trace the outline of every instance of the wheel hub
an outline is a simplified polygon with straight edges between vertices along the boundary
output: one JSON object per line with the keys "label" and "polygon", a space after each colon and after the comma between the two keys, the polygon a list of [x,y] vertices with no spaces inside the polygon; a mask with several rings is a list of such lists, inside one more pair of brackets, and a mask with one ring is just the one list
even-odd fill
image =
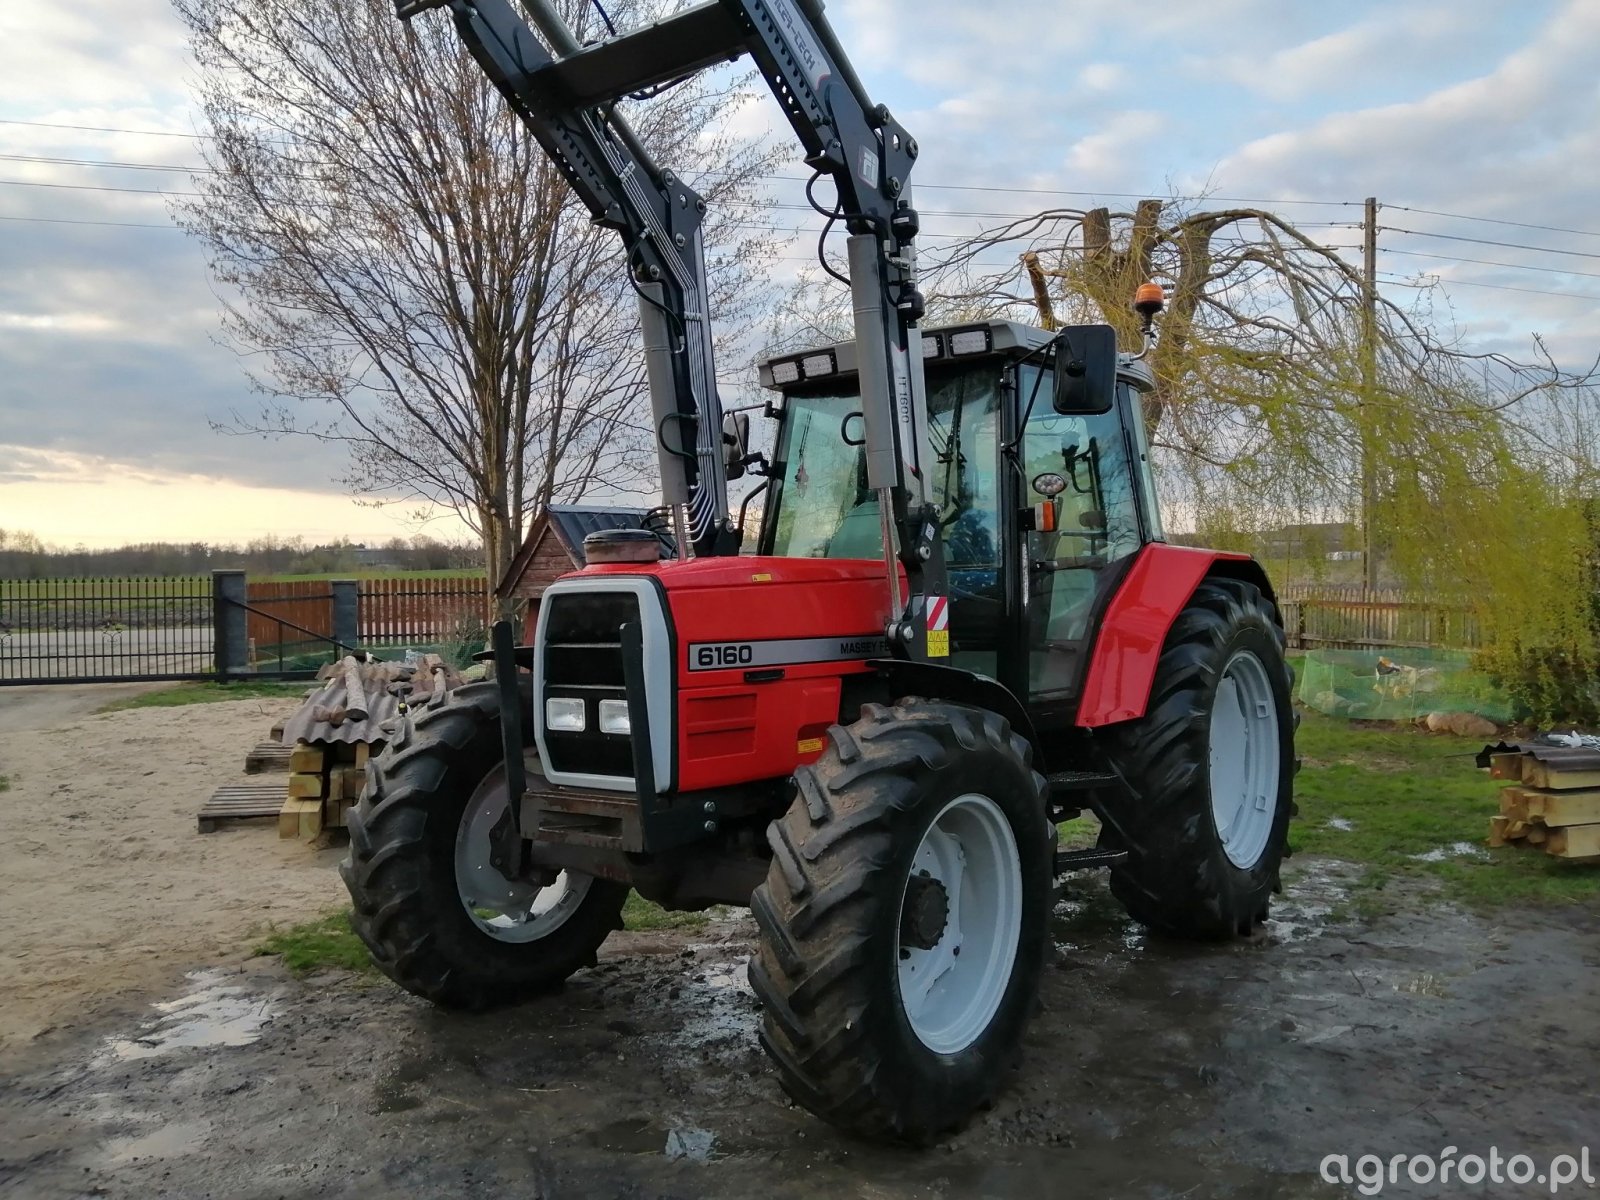
{"label": "wheel hub", "polygon": [[900,940],[902,946],[920,950],[931,950],[942,940],[948,923],[949,913],[949,894],[941,881],[924,872],[909,877],[902,912]]}
{"label": "wheel hub", "polygon": [[495,940],[510,943],[531,943],[551,934],[576,912],[594,879],[576,871],[508,877],[496,855],[498,834],[508,829],[510,822],[504,771],[498,768],[483,780],[467,803],[457,834],[454,861],[458,898],[474,925]]}
{"label": "wheel hub", "polygon": [[1020,943],[1023,879],[1017,844],[1006,814],[991,797],[969,792],[942,805],[921,837],[903,893],[896,937],[897,973],[902,1010],[913,1033],[927,1048],[938,1054],[958,1054],[980,1038],[993,1020],[1010,983]]}

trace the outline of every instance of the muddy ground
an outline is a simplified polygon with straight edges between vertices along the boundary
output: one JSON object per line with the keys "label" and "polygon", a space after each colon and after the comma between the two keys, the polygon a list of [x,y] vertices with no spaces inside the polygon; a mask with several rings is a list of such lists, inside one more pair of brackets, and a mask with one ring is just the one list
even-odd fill
{"label": "muddy ground", "polygon": [[[561,994],[512,1011],[477,1017],[442,1014],[378,981],[331,974],[297,982],[261,959],[176,976],[154,1007],[117,1002],[83,1013],[78,1024],[0,1056],[0,1196],[870,1197],[1313,1197],[1355,1193],[1320,1181],[1317,1166],[1327,1154],[1527,1153],[1540,1162],[1600,1140],[1600,936],[1587,912],[1470,916],[1420,893],[1371,926],[1329,923],[1343,885],[1338,865],[1304,862],[1266,937],[1230,948],[1202,948],[1152,941],[1126,922],[1094,879],[1071,883],[1055,923],[1057,946],[1023,1064],[996,1107],[947,1144],[921,1153],[860,1145],[786,1104],[755,1042],[756,1010],[742,975],[752,926],[741,916],[696,933],[623,935]],[[1548,1195],[1543,1186],[1418,1187],[1402,1176],[1383,1195]],[[1580,1181],[1560,1194],[1593,1194]]]}

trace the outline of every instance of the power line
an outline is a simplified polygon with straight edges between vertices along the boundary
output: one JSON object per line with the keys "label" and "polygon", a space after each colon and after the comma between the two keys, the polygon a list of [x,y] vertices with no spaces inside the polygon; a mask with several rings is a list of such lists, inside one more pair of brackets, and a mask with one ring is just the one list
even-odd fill
{"label": "power line", "polygon": [[209,168],[194,166],[120,162],[105,160],[14,154],[0,154],[0,160],[36,163],[46,165],[81,166],[111,169],[140,170],[194,174],[212,174],[219,173]]}
{"label": "power line", "polygon": [[1596,278],[1600,278],[1600,273],[1574,270],[1566,268],[1507,263],[1489,260],[1483,260],[1400,249],[1385,248],[1383,252],[1456,263],[1479,265],[1524,271]]}
{"label": "power line", "polygon": [[1384,226],[1379,229],[1387,232],[1469,243],[1527,250],[1546,253],[1600,259],[1600,253],[1551,248],[1532,245],[1446,234],[1411,230],[1395,227]]}
{"label": "power line", "polygon": [[1414,282],[1418,277],[1408,277],[1384,273],[1392,282],[1411,287],[1428,288],[1439,286],[1448,289],[1457,286],[1465,286],[1529,294],[1579,299],[1591,302],[1600,302],[1600,296],[1560,291],[1537,289],[1453,279],[1447,280],[1437,275],[1430,274],[1420,277],[1431,281],[1427,283]]}
{"label": "power line", "polygon": [[178,226],[170,224],[158,224],[52,218],[47,218],[12,216],[0,216],[0,220],[29,223],[47,223],[90,226],[179,230]]}
{"label": "power line", "polygon": [[1594,237],[1600,237],[1600,232],[1560,227],[1549,225],[1454,213],[1402,205],[1386,204],[1383,207],[1395,210],[1452,219],[1530,229]]}
{"label": "power line", "polygon": [[178,137],[199,140],[214,140],[208,135],[158,130],[141,130],[73,124],[44,122],[15,119],[0,119],[0,124],[55,129],[153,136]]}

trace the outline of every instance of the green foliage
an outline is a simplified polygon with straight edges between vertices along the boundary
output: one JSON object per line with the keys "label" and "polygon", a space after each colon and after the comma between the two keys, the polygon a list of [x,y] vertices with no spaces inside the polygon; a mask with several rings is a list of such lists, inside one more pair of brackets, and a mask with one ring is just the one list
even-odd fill
{"label": "green foliage", "polygon": [[624,928],[631,932],[681,929],[696,930],[704,928],[710,922],[706,912],[679,912],[667,910],[631,891],[623,908]]}
{"label": "green foliage", "polygon": [[272,932],[257,945],[252,953],[256,956],[279,956],[287,968],[297,976],[325,969],[337,969],[358,973],[369,973],[375,970],[369,953],[351,927],[349,909],[331,912],[315,920]]}
{"label": "green foliage", "polygon": [[109,713],[128,709],[172,707],[260,698],[288,698],[302,696],[309,685],[303,682],[295,683],[257,681],[226,683],[183,683],[110,702],[98,709],[97,713]]}
{"label": "green foliage", "polygon": [[0,793],[4,793],[10,790],[11,784],[9,777],[4,775],[0,775]]}
{"label": "green foliage", "polygon": [[[1296,743],[1304,765],[1295,785],[1300,817],[1291,826],[1291,843],[1298,852],[1328,855],[1368,866],[1356,907],[1367,913],[1383,906],[1381,893],[1388,883],[1409,878],[1437,881],[1448,896],[1473,905],[1538,902],[1593,902],[1600,897],[1600,870],[1568,863],[1520,846],[1490,851],[1485,846],[1489,818],[1497,811],[1496,788],[1471,760],[1483,743],[1406,728],[1353,723],[1306,712]],[[1455,854],[1461,843],[1475,852]]]}

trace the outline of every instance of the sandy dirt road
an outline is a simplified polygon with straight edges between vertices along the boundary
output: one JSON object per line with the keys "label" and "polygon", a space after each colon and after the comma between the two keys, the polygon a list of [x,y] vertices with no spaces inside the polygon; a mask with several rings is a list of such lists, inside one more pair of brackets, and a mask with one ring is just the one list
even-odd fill
{"label": "sandy dirt road", "polygon": [[259,699],[93,715],[106,701],[161,685],[100,685],[0,688],[0,771],[11,783],[0,799],[0,1045],[32,1038],[44,1029],[79,1023],[98,1001],[167,985],[185,965],[240,952],[253,932],[274,921],[304,920],[339,902],[345,893],[334,870],[340,851],[313,852],[297,842],[280,842],[271,827],[232,828],[197,835],[194,813],[217,785],[242,778],[244,755],[295,702]]}

